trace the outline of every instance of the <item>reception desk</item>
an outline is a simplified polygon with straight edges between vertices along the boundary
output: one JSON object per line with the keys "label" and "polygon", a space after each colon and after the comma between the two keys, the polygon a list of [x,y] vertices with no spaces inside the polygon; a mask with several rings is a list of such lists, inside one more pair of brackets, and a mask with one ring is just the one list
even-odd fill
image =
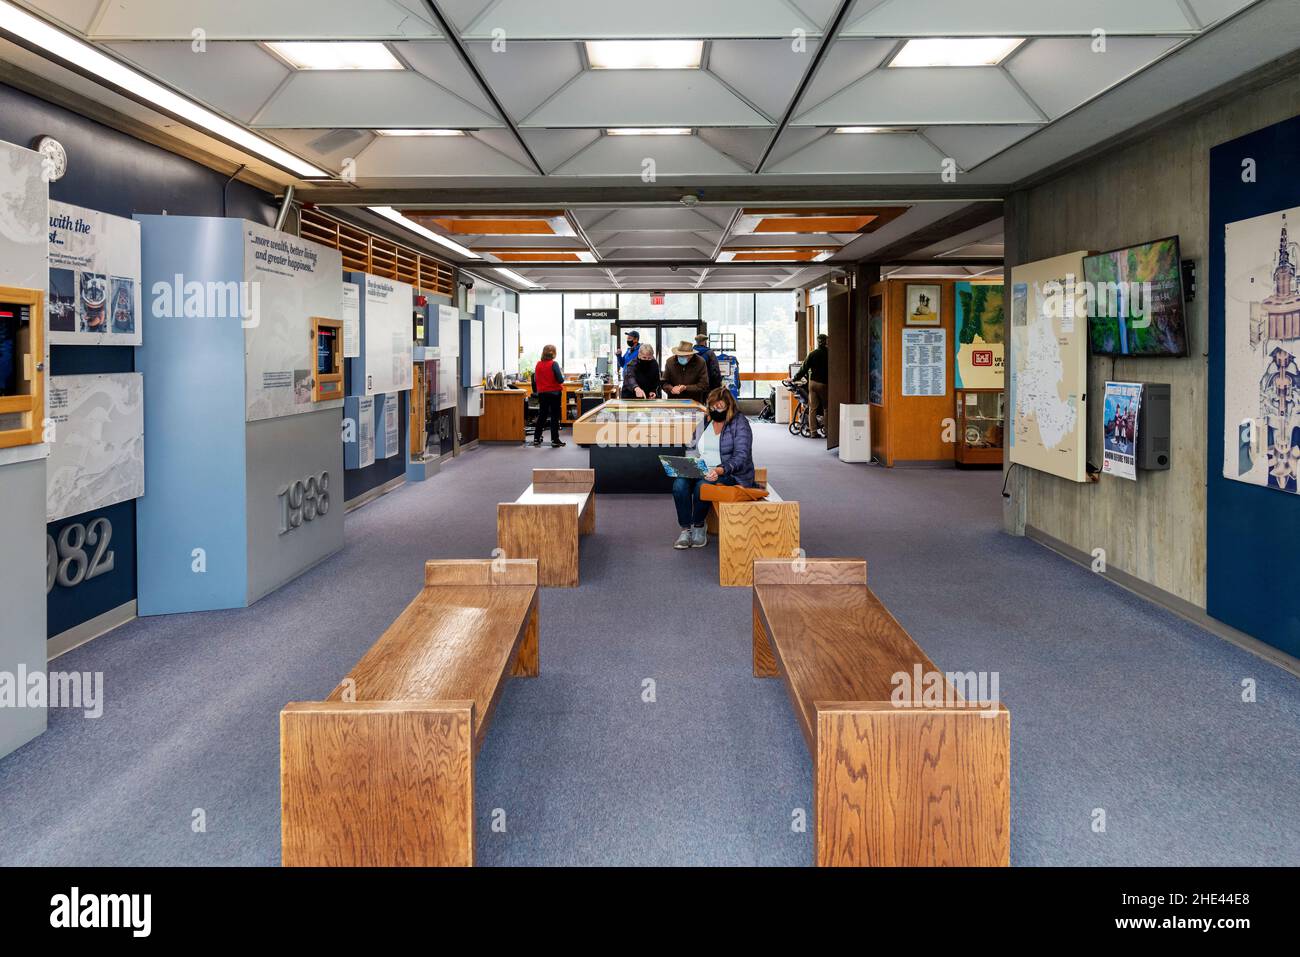
{"label": "reception desk", "polygon": [[479,424],[479,442],[523,442],[525,438],[525,403],[528,393],[522,389],[484,390],[484,411]]}

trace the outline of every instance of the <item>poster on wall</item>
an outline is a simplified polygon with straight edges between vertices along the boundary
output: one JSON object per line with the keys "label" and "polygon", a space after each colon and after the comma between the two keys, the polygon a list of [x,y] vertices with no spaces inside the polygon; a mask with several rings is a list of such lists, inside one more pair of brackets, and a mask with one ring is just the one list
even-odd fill
{"label": "poster on wall", "polygon": [[47,522],[53,522],[140,497],[144,494],[144,429],[143,376],[138,373],[117,373],[50,377],[49,384],[49,415],[54,427],[47,468]]}
{"label": "poster on wall", "polygon": [[943,329],[904,329],[902,333],[903,373],[903,395],[909,397],[944,396],[947,391],[947,351]]}
{"label": "poster on wall", "polygon": [[871,296],[869,304],[868,329],[868,380],[869,392],[868,399],[871,404],[882,405],[884,401],[884,339],[883,296]]}
{"label": "poster on wall", "polygon": [[384,405],[384,429],[385,433],[384,452],[384,458],[390,458],[398,454],[400,441],[399,414],[401,399],[400,393],[395,393],[387,396]]}
{"label": "poster on wall", "polygon": [[1087,355],[1086,304],[1081,266],[1086,253],[1081,251],[1012,268],[1010,402],[1009,461],[1080,483],[1086,482],[1086,417]]}
{"label": "poster on wall", "polygon": [[360,286],[351,282],[342,282],[343,358],[357,358],[361,356],[360,313]]}
{"label": "poster on wall", "polygon": [[358,454],[358,468],[366,468],[374,464],[376,459],[375,402],[374,397],[360,397],[358,401],[357,432]]}
{"label": "poster on wall", "polygon": [[337,251],[258,224],[245,223],[245,280],[238,292],[237,314],[244,317],[246,419],[250,422],[342,406],[342,399],[312,402],[316,358],[312,318],[342,320],[341,254]]}
{"label": "poster on wall", "polygon": [[438,389],[436,411],[445,411],[456,407],[458,384],[457,380],[458,370],[458,360],[453,358],[438,358],[437,363],[437,385]]}
{"label": "poster on wall", "polygon": [[1136,481],[1136,449],[1139,415],[1143,392],[1141,383],[1109,382],[1105,383],[1103,414],[1103,473],[1116,477]]}
{"label": "poster on wall", "polygon": [[405,283],[368,275],[365,279],[365,297],[363,347],[365,362],[364,395],[373,396],[409,390],[412,384],[413,347],[411,321],[414,296],[413,287]]}
{"label": "poster on wall", "polygon": [[1300,250],[1289,230],[1300,223],[1300,207],[1225,224],[1224,369],[1224,478],[1297,495],[1297,477],[1300,473],[1300,331]]}
{"label": "poster on wall", "polygon": [[1005,361],[1004,351],[1005,333],[1004,298],[1002,284],[959,282],[954,285],[955,304],[954,347],[954,382],[957,389],[1002,389],[1004,385]]}
{"label": "poster on wall", "polygon": [[937,326],[941,324],[941,286],[936,284],[907,284],[906,289],[906,307],[907,313],[906,324],[912,326]]}
{"label": "poster on wall", "polygon": [[47,306],[50,345],[140,345],[142,341],[141,231],[139,222],[52,200],[49,204],[49,294]]}

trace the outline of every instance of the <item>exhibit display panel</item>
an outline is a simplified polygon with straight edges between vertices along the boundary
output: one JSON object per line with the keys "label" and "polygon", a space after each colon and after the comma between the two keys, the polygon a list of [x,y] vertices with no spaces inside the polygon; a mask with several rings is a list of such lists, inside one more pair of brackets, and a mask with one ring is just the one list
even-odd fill
{"label": "exhibit display panel", "polygon": [[[173,291],[144,313],[143,344],[136,349],[136,368],[145,378],[144,407],[149,436],[144,495],[137,503],[138,613],[144,615],[244,607],[343,547],[342,508],[331,508],[331,496],[339,494],[344,462],[340,434],[342,400],[311,402],[316,357],[313,317],[342,319],[339,253],[236,219],[140,215],[143,279],[146,288]],[[175,299],[189,306],[178,313],[167,305]]]}
{"label": "exhibit display panel", "polygon": [[1078,483],[1087,482],[1087,313],[1083,269],[1085,250],[1012,268],[1011,321],[1012,349],[1009,392],[1011,422],[1008,437],[1010,461]]}
{"label": "exhibit display panel", "polygon": [[244,272],[235,288],[208,282],[197,283],[186,275],[183,295],[186,302],[185,318],[192,318],[191,296],[203,291],[203,316],[220,321],[236,321],[245,328],[247,418],[249,422],[341,406],[342,393],[327,400],[316,401],[317,340],[314,331],[317,318],[342,322],[341,274],[342,264],[340,252],[257,224],[244,223]]}
{"label": "exhibit display panel", "polygon": [[[43,567],[38,557],[45,552],[46,454],[41,425],[46,413],[41,377],[48,361],[44,337],[44,304],[49,275],[48,248],[48,183],[42,175],[41,154],[0,141],[0,279],[2,312],[12,313],[0,320],[0,430],[11,432],[9,443],[0,442],[0,559],[0,607],[4,608],[0,639],[0,672],[10,675],[45,671],[47,614]],[[43,702],[31,705],[24,699],[21,706],[0,707],[0,757],[9,753],[45,730],[47,713]]]}
{"label": "exhibit display panel", "polygon": [[409,390],[412,384],[413,343],[412,314],[415,292],[409,284],[364,274],[363,281],[361,327],[361,357],[353,361],[352,388],[355,394],[374,396]]}
{"label": "exhibit display panel", "polygon": [[[1296,228],[1300,221],[1300,181],[1295,174],[1295,157],[1300,154],[1300,116],[1215,147],[1210,152],[1210,245],[1209,268],[1208,413],[1206,610],[1211,616],[1294,656],[1300,656],[1300,619],[1289,610],[1300,575],[1300,555],[1286,545],[1300,538],[1300,490],[1295,479],[1300,462],[1300,406],[1296,384],[1300,377],[1300,303]],[[1242,170],[1245,163],[1262,171],[1286,171],[1243,181]]]}
{"label": "exhibit display panel", "polygon": [[145,490],[144,413],[144,379],[139,373],[60,376],[50,378],[49,412],[55,435],[47,465],[47,522],[54,522],[141,497]]}
{"label": "exhibit display panel", "polygon": [[140,317],[142,309],[140,246],[140,225],[132,220],[52,200],[49,205],[49,344],[54,345],[139,345],[141,341]]}
{"label": "exhibit display panel", "polygon": [[642,446],[655,445],[678,446],[690,443],[706,411],[702,404],[689,400],[628,400],[618,399],[604,403],[581,417],[573,425],[573,438],[577,445],[625,446],[629,445]]}
{"label": "exhibit display panel", "polygon": [[1005,329],[1004,290],[1002,284],[959,282],[954,284],[955,303],[954,346],[954,389],[1003,389],[1005,373]]}

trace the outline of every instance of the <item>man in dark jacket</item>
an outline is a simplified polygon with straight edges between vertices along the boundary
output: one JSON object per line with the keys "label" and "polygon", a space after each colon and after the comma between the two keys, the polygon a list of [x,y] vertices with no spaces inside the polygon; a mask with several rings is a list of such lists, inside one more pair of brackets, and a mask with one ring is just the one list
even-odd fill
{"label": "man in dark jacket", "polygon": [[708,344],[708,336],[702,334],[696,336],[695,352],[706,360],[708,371],[708,389],[710,393],[722,385],[722,377],[718,360],[716,355]]}
{"label": "man in dark jacket", "polygon": [[795,377],[796,381],[807,377],[809,398],[809,422],[815,436],[819,411],[827,407],[828,349],[828,337],[825,333],[817,336],[817,348],[809,354]]}
{"label": "man in dark jacket", "polygon": [[617,350],[618,367],[620,371],[624,370],[628,364],[638,360],[640,345],[640,336],[638,331],[628,331],[626,335],[626,350]]}
{"label": "man in dark jacket", "polygon": [[689,342],[682,340],[666,359],[663,374],[663,382],[665,394],[667,398],[689,399],[703,403],[710,391],[707,362],[697,354]]}

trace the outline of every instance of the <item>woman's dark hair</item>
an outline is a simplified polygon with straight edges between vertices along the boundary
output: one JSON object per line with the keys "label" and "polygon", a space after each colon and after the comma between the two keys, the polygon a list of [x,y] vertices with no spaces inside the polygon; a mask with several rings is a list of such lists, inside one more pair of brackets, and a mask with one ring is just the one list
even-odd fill
{"label": "woman's dark hair", "polygon": [[710,392],[707,398],[706,407],[711,410],[716,403],[723,402],[726,406],[726,422],[730,422],[739,412],[738,405],[730,389],[722,386]]}
{"label": "woman's dark hair", "polygon": [[543,349],[541,355],[541,361],[554,360],[557,354],[556,346],[548,344]]}

